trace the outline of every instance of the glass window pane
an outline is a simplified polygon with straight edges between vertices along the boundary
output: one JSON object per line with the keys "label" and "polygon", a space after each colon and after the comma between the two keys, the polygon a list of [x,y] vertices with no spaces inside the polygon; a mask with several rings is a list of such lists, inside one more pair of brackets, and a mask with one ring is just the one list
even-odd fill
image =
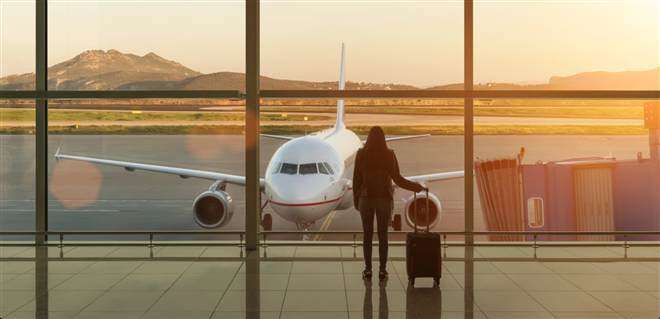
{"label": "glass window pane", "polygon": [[326,167],[330,173],[330,174],[334,175],[335,174],[330,164],[326,162],[323,163],[327,166]]}
{"label": "glass window pane", "polygon": [[[49,221],[51,230],[203,230],[208,228],[218,230],[245,230],[245,223],[241,217],[245,212],[245,189],[243,185],[221,184],[210,190],[214,181],[196,177],[194,172],[201,171],[241,176],[245,175],[245,115],[205,110],[220,101],[201,101],[208,104],[199,106],[200,101],[95,101],[57,102],[49,103],[49,172],[50,208]],[[171,236],[156,236],[155,240],[239,240],[237,235],[204,236],[197,235]],[[74,236],[70,240],[144,240],[145,236]],[[97,163],[94,159],[127,162],[126,166]],[[133,164],[150,165],[152,171],[135,168]],[[91,160],[74,160],[67,156],[85,157]],[[193,170],[176,173],[176,169]],[[55,154],[59,150],[59,158],[55,161]],[[166,171],[159,167],[171,168]]]}
{"label": "glass window pane", "polygon": [[338,89],[342,42],[345,46],[346,90],[396,90],[459,89],[463,79],[463,3],[439,1],[403,1],[399,2],[359,1],[261,1],[261,74],[265,77],[261,82],[261,89],[277,90]]}
{"label": "glass window pane", "polygon": [[525,1],[479,1],[474,4],[474,82],[476,90],[659,90],[660,71],[658,60],[660,53],[660,4],[656,1],[553,1],[529,0]]}
{"label": "glass window pane", "polygon": [[[357,150],[361,148],[373,126],[381,126],[389,140],[386,145],[396,152],[401,175],[405,177],[432,175],[439,178],[427,184],[430,189],[430,228],[434,231],[463,231],[465,222],[464,179],[454,177],[463,171],[464,160],[463,117],[463,105],[454,101],[403,100],[390,100],[346,101],[344,129],[335,127],[337,119],[337,101],[314,100],[315,106],[298,106],[276,105],[270,101],[262,109],[262,114],[297,116],[309,116],[308,120],[261,121],[261,133],[276,136],[280,138],[265,137],[261,139],[260,157],[264,167],[270,162],[285,159],[292,163],[300,162],[300,174],[304,174],[308,164],[315,174],[317,168],[322,175],[305,181],[305,176],[289,177],[276,175],[266,179],[265,195],[270,201],[264,208],[264,215],[271,215],[274,230],[296,231],[300,229],[338,231],[362,231],[362,225],[353,202],[353,189],[343,181],[352,181]],[[413,193],[407,190],[397,189],[393,199],[392,225],[388,230],[407,231],[413,228]],[[320,206],[303,206],[298,208],[308,220],[301,220],[299,226],[287,219],[287,207],[319,202],[329,202]],[[353,240],[351,235],[318,234],[308,239],[328,241]],[[303,236],[297,235],[269,235],[269,240],[302,240]],[[310,143],[319,138],[318,147],[296,147],[296,143]],[[390,241],[405,241],[405,236],[399,234],[391,234]],[[399,138],[423,134],[432,134],[423,138],[396,140]],[[309,158],[321,158],[325,162],[314,164],[308,163]],[[463,236],[447,236],[449,241],[463,240]],[[419,210],[426,201],[420,197]],[[327,118],[314,118],[310,116],[324,116]],[[290,164],[295,172],[296,164]]]}
{"label": "glass window pane", "polygon": [[279,172],[282,163],[274,163],[271,168],[269,172],[271,174],[275,174]]}
{"label": "glass window pane", "polygon": [[320,173],[323,174],[328,175],[329,173],[324,164],[322,163],[318,163],[318,168]]}
{"label": "glass window pane", "polygon": [[238,1],[171,2],[155,1],[123,2],[101,0],[97,1],[60,1],[49,3],[49,74],[51,90],[245,90],[245,3]]}
{"label": "glass window pane", "polygon": [[286,174],[293,175],[297,174],[298,166],[297,164],[283,163],[282,166],[280,173]]}
{"label": "glass window pane", "polygon": [[[35,105],[33,100],[31,104],[24,103],[20,105],[26,109],[18,109],[0,108],[0,158],[0,231],[35,231],[35,193],[36,163],[35,150],[36,146],[35,129]],[[34,241],[34,236],[4,236],[3,240],[11,241],[15,240]]]}
{"label": "glass window pane", "polygon": [[317,168],[315,163],[312,163],[308,164],[301,164],[300,167],[300,174],[304,175],[311,174],[316,174],[317,172]]}
{"label": "glass window pane", "polygon": [[0,91],[17,91],[35,90],[35,55],[36,51],[35,12],[36,8],[35,1],[26,0],[18,1],[2,1],[0,13],[0,29],[3,33],[0,37]]}
{"label": "glass window pane", "polygon": [[[517,101],[497,100],[497,105],[475,106],[474,113],[475,132],[474,143],[476,189],[475,194],[475,231],[660,231],[653,209],[653,202],[657,200],[650,190],[653,184],[658,182],[658,175],[651,170],[654,166],[652,154],[653,146],[649,146],[650,130],[644,128],[643,105],[651,102],[643,101],[599,100],[595,101],[577,100],[555,101],[551,100]],[[623,240],[623,236],[556,235],[552,236],[538,236],[538,241],[596,241]],[[532,241],[534,236],[478,236],[477,240],[504,241]],[[657,236],[629,236],[627,240],[657,240]]]}

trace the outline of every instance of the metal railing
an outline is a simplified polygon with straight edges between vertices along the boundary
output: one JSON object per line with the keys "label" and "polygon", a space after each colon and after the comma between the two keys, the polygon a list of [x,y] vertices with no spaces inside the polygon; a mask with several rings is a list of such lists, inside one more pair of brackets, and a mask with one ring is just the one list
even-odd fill
{"label": "metal railing", "polygon": [[[660,235],[660,231],[477,231],[473,232],[457,231],[434,231],[443,237],[443,248],[450,246],[446,241],[448,235],[463,236],[501,235],[534,236],[534,242],[520,241],[496,241],[471,244],[452,242],[451,246],[530,246],[536,248],[543,246],[621,246],[627,248],[633,246],[660,246],[660,242],[628,243],[628,236],[651,235]],[[189,230],[187,231],[46,231],[42,232],[32,231],[0,231],[0,236],[23,236],[27,235],[42,236],[59,236],[59,243],[29,244],[23,242],[19,245],[32,245],[39,246],[43,245],[64,247],[64,236],[79,236],[83,235],[100,236],[110,236],[149,235],[149,247],[154,247],[153,239],[155,235],[239,235],[239,247],[243,247],[245,231],[203,231]],[[579,236],[600,235],[621,235],[625,237],[622,245],[608,241],[601,243],[590,243],[577,241],[573,242],[544,242],[541,246],[537,241],[538,236],[556,236],[559,235]],[[266,236],[291,235],[350,235],[354,238],[351,246],[358,247],[357,236],[363,233],[362,231],[330,231],[310,230],[308,231],[264,231],[257,233],[263,237],[261,244],[262,248],[268,245]],[[169,241],[167,242],[159,242],[159,245],[236,245],[230,241],[190,241],[184,242]],[[332,245],[345,245],[347,242],[329,241],[322,242],[288,241],[276,241],[269,244],[274,245],[311,245],[315,244]],[[388,234],[401,235],[408,233],[407,231],[388,231]],[[12,246],[20,244],[2,241],[0,246]],[[392,245],[400,245],[404,243],[392,241]],[[77,242],[72,242],[67,245],[81,245]],[[123,245],[120,241],[109,245]],[[143,245],[143,243],[131,243],[128,245]],[[100,245],[100,243],[87,243],[87,245]]]}

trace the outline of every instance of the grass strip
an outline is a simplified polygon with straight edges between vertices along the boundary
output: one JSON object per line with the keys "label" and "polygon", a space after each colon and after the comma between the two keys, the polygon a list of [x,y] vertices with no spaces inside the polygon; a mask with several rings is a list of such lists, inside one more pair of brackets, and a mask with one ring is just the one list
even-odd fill
{"label": "grass strip", "polygon": [[[120,112],[114,111],[110,112],[106,111],[49,111],[49,122],[66,121],[245,121],[245,113],[223,113],[203,112],[199,113],[179,112],[147,112],[135,114],[129,111]],[[315,115],[287,114],[286,118],[280,114],[260,114],[260,121],[303,121],[306,116],[309,121],[331,120],[335,117],[320,115]],[[35,121],[35,110],[28,110],[0,109],[0,121]]]}
{"label": "grass strip", "polygon": [[[49,134],[54,135],[240,135],[245,134],[245,125],[192,125],[190,126],[81,126],[77,128],[70,126],[49,126]],[[495,126],[474,126],[474,135],[648,135],[648,130],[640,126],[586,126],[574,125],[556,126],[552,125],[542,126],[520,125],[499,125]],[[420,134],[443,135],[464,135],[463,126],[382,126],[387,135],[416,135]],[[302,135],[306,133],[318,131],[329,128],[325,126],[300,125],[284,126],[270,126],[266,125],[261,127],[262,134],[285,135]],[[24,135],[29,134],[34,134],[35,127],[0,127],[0,134]],[[350,126],[349,129],[359,135],[367,135],[371,126]]]}
{"label": "grass strip", "polygon": [[[553,108],[542,108],[488,107],[480,108],[474,108],[474,115],[497,116],[519,116],[575,118],[608,118],[631,119],[643,119],[643,107],[604,107],[596,108],[592,107],[586,108],[565,107]],[[386,113],[429,114],[463,115],[463,108],[449,107],[356,107],[346,107],[346,113]],[[262,107],[261,111],[292,112],[326,112],[331,113],[336,112],[336,108],[330,107]]]}
{"label": "grass strip", "polygon": [[[147,112],[136,114],[127,111],[123,112],[93,111],[50,111],[49,120],[54,122],[59,121],[245,121],[245,113],[224,113],[202,112],[198,113],[182,112]],[[545,108],[486,107],[482,108],[478,107],[474,109],[474,115],[499,116],[519,116],[577,118],[600,118],[643,119],[643,107],[593,107],[585,108],[567,107]],[[336,113],[336,107],[262,107],[262,111],[280,112],[281,114],[260,114],[260,121],[303,121],[305,116],[310,121],[332,120],[334,116],[317,115],[287,114],[291,112],[319,112]],[[418,114],[432,114],[463,115],[463,109],[455,107],[347,107],[347,113]],[[0,121],[34,121],[36,111],[30,110],[0,109]],[[288,115],[283,118],[282,114]]]}

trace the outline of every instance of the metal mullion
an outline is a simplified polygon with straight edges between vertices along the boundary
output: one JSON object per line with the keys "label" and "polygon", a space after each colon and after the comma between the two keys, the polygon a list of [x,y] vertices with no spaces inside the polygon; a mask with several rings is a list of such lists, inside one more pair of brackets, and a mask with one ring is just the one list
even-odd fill
{"label": "metal mullion", "polygon": [[258,233],[260,225],[260,190],[259,144],[260,136],[259,106],[260,90],[260,62],[259,45],[260,37],[259,22],[260,4],[259,0],[246,0],[246,150],[246,173],[246,209],[245,214],[246,250],[255,250],[258,246]]}
{"label": "metal mullion", "polygon": [[[474,140],[473,113],[473,69],[473,0],[465,0],[464,5],[464,88],[467,96],[464,102],[464,169],[465,173],[464,186],[464,199],[465,205],[464,232],[474,232],[474,194],[473,190],[474,186],[473,169]],[[474,235],[466,235],[465,240],[466,244],[474,244]]]}
{"label": "metal mullion", "polygon": [[[35,159],[36,170],[35,191],[35,231],[48,231],[48,187],[47,183],[48,169],[47,150],[48,152],[48,105],[47,100],[36,100],[36,109],[35,136],[36,140]],[[35,13],[36,17],[36,65],[35,74],[36,86],[34,94],[44,93],[47,89],[47,0],[37,0]],[[35,244],[43,244],[47,240],[47,236],[35,236]]]}

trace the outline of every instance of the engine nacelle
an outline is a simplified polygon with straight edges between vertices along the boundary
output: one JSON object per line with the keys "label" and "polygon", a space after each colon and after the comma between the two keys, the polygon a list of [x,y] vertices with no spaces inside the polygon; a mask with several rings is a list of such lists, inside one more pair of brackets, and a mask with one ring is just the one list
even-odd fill
{"label": "engine nacelle", "polygon": [[[429,226],[432,230],[439,222],[442,216],[442,208],[439,199],[433,193],[429,193],[429,203],[430,209],[427,209],[426,204],[426,193],[417,193],[417,225],[419,230],[426,230],[427,225],[426,220],[428,212]],[[407,224],[413,229],[415,224],[414,197],[412,194],[406,202],[404,217]]]}
{"label": "engine nacelle", "polygon": [[210,229],[222,227],[230,221],[233,215],[234,207],[232,197],[227,193],[220,190],[214,191],[207,191],[199,195],[195,200],[193,204],[193,214],[195,222],[202,227]]}

